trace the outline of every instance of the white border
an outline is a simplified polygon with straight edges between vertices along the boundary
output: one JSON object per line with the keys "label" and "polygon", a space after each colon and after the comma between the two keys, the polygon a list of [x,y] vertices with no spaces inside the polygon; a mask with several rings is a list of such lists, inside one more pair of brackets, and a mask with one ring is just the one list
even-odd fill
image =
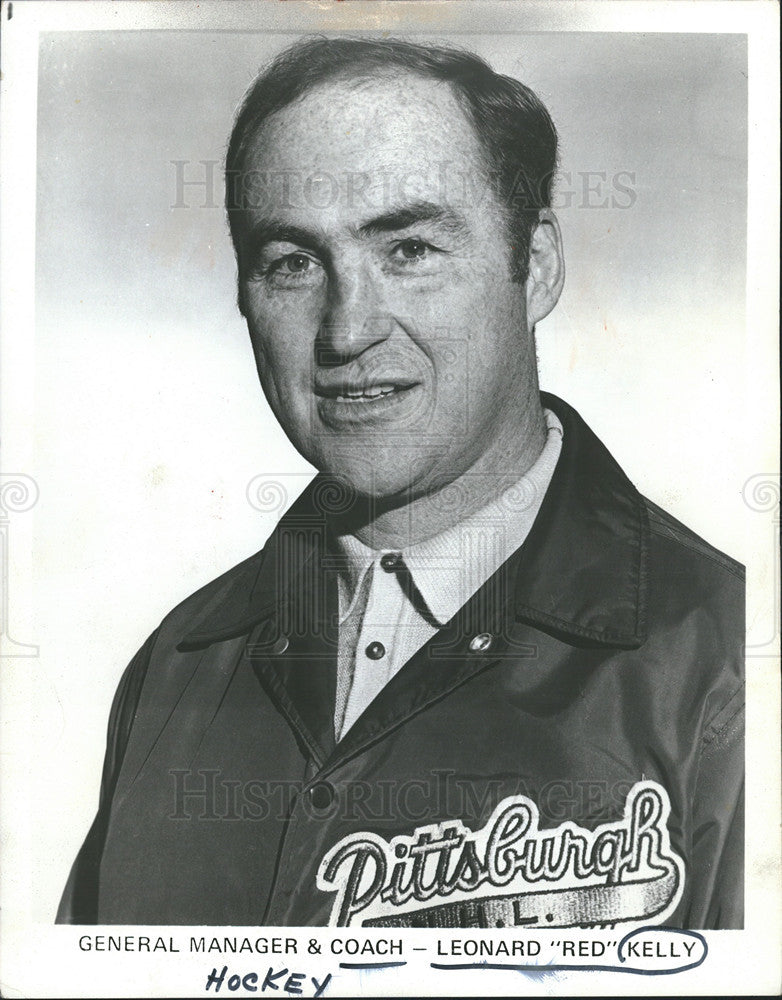
{"label": "white border", "polygon": [[[37,32],[117,29],[336,30],[424,28],[443,33],[507,30],[517,13],[509,3],[401,2],[206,2],[15,2],[11,25],[2,24],[2,252],[0,278],[3,305],[2,386],[3,468],[7,474],[31,467],[35,376],[32,338],[23,334],[33,328],[35,193],[29,179],[35,169]],[[572,31],[737,32],[749,35],[749,148],[748,267],[746,400],[757,416],[754,439],[748,442],[758,470],[777,477],[778,357],[776,336],[778,291],[778,7],[765,0],[681,3],[523,3],[523,31]],[[758,556],[748,567],[748,647],[766,644],[761,655],[751,654],[748,665],[748,801],[747,930],[707,935],[715,960],[683,976],[641,982],[608,974],[571,975],[566,981],[526,983],[531,990],[572,996],[595,992],[631,994],[774,993],[780,988],[780,796],[779,771],[778,630],[773,644],[766,643],[778,609],[779,558],[774,543],[773,509],[756,518],[752,548]],[[56,996],[188,995],[194,988],[188,957],[86,959],[75,945],[79,929],[31,926],[25,916],[31,871],[25,864],[25,802],[31,794],[24,777],[26,678],[21,662],[3,663],[3,889],[2,993],[9,996]],[[416,976],[361,979],[366,996],[408,991],[485,993],[487,980],[466,972],[457,983]],[[14,613],[21,635],[32,616],[28,551],[21,528],[14,539],[18,551],[13,566]],[[499,993],[527,992],[516,978],[501,972],[491,987]]]}

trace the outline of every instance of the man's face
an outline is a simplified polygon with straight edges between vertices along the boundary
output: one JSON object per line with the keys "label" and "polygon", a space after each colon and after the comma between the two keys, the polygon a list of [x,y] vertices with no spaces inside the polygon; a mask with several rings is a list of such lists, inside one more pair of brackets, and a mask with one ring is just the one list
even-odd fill
{"label": "man's face", "polygon": [[505,219],[489,188],[477,138],[448,86],[407,73],[396,77],[325,84],[272,117],[260,131],[246,160],[245,205],[238,238],[240,293],[263,389],[275,414],[297,450],[319,469],[345,478],[361,493],[381,497],[421,495],[477,469],[501,471],[516,445],[528,409],[537,404],[534,346],[527,319],[524,284],[513,280]]}

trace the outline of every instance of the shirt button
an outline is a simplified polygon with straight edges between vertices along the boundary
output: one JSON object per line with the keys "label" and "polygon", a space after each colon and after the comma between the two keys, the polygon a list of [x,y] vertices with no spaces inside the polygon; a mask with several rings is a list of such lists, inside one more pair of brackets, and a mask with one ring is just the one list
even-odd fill
{"label": "shirt button", "polygon": [[402,554],[398,552],[390,552],[383,555],[380,560],[380,564],[383,569],[388,572],[392,572],[402,567]]}
{"label": "shirt button", "polygon": [[325,810],[333,803],[335,796],[335,791],[332,785],[327,782],[318,782],[309,790],[310,800],[313,806],[319,810]]}
{"label": "shirt button", "polygon": [[489,633],[481,633],[476,635],[470,640],[469,647],[470,651],[478,653],[487,651],[492,644],[493,638]]}
{"label": "shirt button", "polygon": [[386,650],[383,644],[379,642],[371,642],[366,648],[365,652],[367,657],[373,660],[378,660],[385,656]]}

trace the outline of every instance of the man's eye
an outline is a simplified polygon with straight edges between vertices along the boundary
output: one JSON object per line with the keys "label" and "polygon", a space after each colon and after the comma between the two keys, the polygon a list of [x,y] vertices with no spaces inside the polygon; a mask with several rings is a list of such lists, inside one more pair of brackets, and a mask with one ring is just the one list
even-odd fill
{"label": "man's eye", "polygon": [[296,252],[285,256],[277,261],[271,266],[270,270],[290,274],[301,273],[310,269],[316,263],[307,255],[300,252]]}
{"label": "man's eye", "polygon": [[408,261],[422,260],[432,251],[436,249],[429,244],[419,239],[411,238],[399,242],[395,245],[394,250],[395,255],[403,260]]}
{"label": "man's eye", "polygon": [[294,251],[276,258],[261,268],[259,274],[272,284],[282,287],[290,287],[302,284],[308,286],[322,277],[322,268],[319,261],[304,251]]}

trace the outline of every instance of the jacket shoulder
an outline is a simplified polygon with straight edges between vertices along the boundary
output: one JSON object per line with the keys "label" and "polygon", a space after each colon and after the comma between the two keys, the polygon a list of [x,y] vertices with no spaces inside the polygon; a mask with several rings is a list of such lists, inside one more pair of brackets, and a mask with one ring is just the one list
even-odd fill
{"label": "jacket shoulder", "polygon": [[212,613],[225,606],[230,606],[232,611],[250,594],[263,564],[268,545],[268,541],[265,546],[207,583],[191,594],[172,609],[162,620],[159,631],[174,636],[183,636],[195,629],[202,621],[210,617]]}
{"label": "jacket shoulder", "polygon": [[742,587],[745,580],[745,567],[739,562],[711,545],[693,531],[646,497],[641,497],[648,517],[651,536],[659,541],[668,542],[688,554],[694,560],[701,563],[706,567],[710,565],[717,575],[725,575],[728,580],[732,576]]}

